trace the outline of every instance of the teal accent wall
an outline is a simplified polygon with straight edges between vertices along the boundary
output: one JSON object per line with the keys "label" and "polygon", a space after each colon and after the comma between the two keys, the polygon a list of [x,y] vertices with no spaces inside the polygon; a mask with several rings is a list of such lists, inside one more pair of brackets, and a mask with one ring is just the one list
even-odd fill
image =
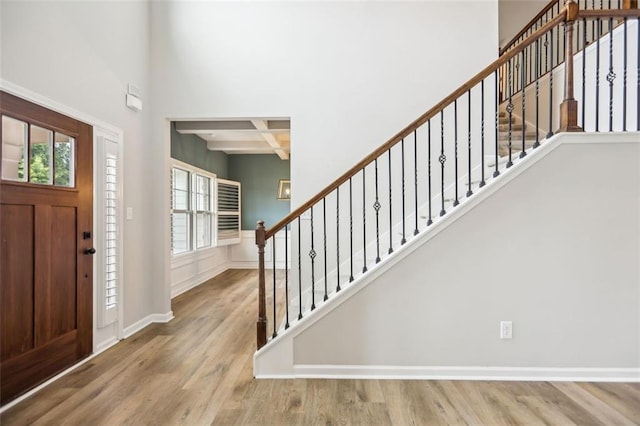
{"label": "teal accent wall", "polygon": [[171,123],[171,157],[175,159],[216,174],[219,178],[229,178],[228,171],[228,155],[223,152],[208,150],[206,142],[196,135],[184,135],[177,132],[175,128],[175,123]]}
{"label": "teal accent wall", "polygon": [[229,179],[241,182],[242,222],[242,230],[254,230],[258,220],[264,220],[267,228],[275,224],[290,212],[290,201],[276,200],[279,179],[290,179],[290,167],[289,160],[281,160],[276,154],[271,155],[228,155],[228,163]]}

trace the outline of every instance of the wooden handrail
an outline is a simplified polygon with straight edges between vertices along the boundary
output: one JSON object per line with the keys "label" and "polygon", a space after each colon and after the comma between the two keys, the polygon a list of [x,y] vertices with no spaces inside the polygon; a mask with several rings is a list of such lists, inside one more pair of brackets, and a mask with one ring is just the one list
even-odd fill
{"label": "wooden handrail", "polygon": [[537,21],[557,4],[561,0],[551,0],[543,9],[520,30],[505,46],[499,49],[499,55],[503,55],[511,46],[517,42],[519,38],[527,32]]}
{"label": "wooden handrail", "polygon": [[611,10],[580,10],[578,13],[578,19],[583,19],[614,18],[627,18],[640,17],[640,9],[613,9]]}
{"label": "wooden handrail", "polygon": [[522,42],[493,62],[456,90],[419,117],[363,159],[305,203],[296,209],[269,229],[264,238],[269,239],[281,229],[328,195],[381,155],[421,126],[458,98],[474,87],[479,83],[546,33],[565,20],[566,9],[564,7],[558,15]]}

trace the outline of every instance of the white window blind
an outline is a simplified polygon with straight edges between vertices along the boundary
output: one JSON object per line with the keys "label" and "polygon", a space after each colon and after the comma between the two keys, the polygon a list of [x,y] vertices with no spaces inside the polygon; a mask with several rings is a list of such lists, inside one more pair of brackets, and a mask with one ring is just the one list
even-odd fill
{"label": "white window blind", "polygon": [[117,143],[107,138],[99,138],[99,153],[97,161],[99,177],[97,185],[99,194],[97,206],[98,218],[98,224],[95,242],[97,250],[98,306],[98,326],[103,327],[118,321],[120,308],[121,294],[121,208],[121,172],[119,147]]}
{"label": "white window blind", "polygon": [[240,242],[241,238],[241,187],[239,182],[217,179],[217,245],[223,245],[236,244]]}

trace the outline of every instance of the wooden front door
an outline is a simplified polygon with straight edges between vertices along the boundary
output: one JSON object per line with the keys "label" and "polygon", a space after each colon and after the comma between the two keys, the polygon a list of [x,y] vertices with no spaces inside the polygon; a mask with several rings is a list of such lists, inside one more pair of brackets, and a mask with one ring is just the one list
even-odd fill
{"label": "wooden front door", "polygon": [[0,404],[9,401],[85,357],[92,352],[92,253],[92,208],[93,192],[92,171],[93,155],[92,128],[88,125],[0,91],[0,112],[2,116],[0,138],[2,142],[0,198]]}

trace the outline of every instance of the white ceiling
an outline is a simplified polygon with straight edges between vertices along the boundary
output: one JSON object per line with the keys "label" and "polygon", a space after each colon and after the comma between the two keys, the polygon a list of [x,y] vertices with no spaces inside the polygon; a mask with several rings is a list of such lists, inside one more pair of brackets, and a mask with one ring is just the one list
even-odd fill
{"label": "white ceiling", "polygon": [[290,148],[290,120],[286,118],[244,118],[232,119],[227,118],[223,119],[213,119],[194,121],[179,121],[175,122],[177,132],[183,134],[194,134],[206,141],[209,150],[220,151],[230,154],[276,154],[283,160],[289,158]]}

